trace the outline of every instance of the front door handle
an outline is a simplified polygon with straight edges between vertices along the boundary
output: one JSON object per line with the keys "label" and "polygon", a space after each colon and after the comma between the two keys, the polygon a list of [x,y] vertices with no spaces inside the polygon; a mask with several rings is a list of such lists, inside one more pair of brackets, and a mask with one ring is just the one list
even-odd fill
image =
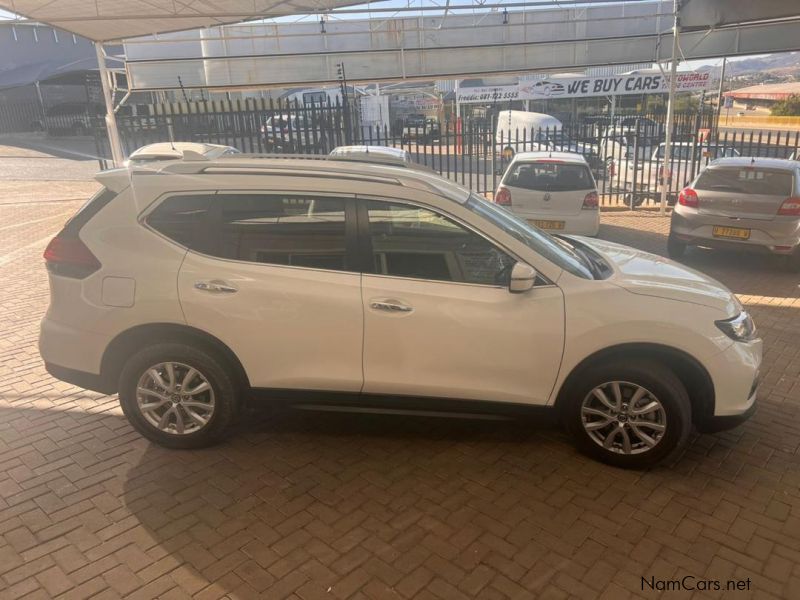
{"label": "front door handle", "polygon": [[374,300],[370,302],[370,306],[372,309],[390,312],[397,312],[408,313],[413,311],[413,308],[394,300]]}
{"label": "front door handle", "polygon": [[209,281],[198,281],[193,285],[197,290],[213,293],[234,293],[238,291],[238,288],[224,281],[218,280],[213,280]]}

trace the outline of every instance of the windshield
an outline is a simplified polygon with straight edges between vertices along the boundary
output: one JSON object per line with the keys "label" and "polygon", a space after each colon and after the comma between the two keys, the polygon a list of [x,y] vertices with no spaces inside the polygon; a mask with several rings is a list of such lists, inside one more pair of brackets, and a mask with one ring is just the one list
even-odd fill
{"label": "windshield", "polygon": [[567,245],[495,204],[489,202],[472,192],[465,206],[473,212],[488,220],[551,262],[577,276],[586,279],[593,279],[591,270],[583,258]]}

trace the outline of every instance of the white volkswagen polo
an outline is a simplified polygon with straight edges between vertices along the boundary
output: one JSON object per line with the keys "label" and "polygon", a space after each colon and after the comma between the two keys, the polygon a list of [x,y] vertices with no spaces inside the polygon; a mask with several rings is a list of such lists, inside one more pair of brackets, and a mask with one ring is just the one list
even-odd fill
{"label": "white volkswagen polo", "polygon": [[595,236],[599,230],[600,220],[597,188],[588,163],[581,154],[560,152],[527,152],[517,154],[510,163],[494,195],[494,203],[505,207],[537,227],[555,232]]}
{"label": "white volkswagen polo", "polygon": [[320,407],[329,403],[355,410],[377,407],[428,412],[455,409],[462,413],[544,413],[558,417],[573,435],[579,448],[598,459],[627,468],[651,465],[680,451],[693,425],[704,432],[732,427],[754,410],[761,352],[753,322],[732,293],[709,277],[663,258],[620,245],[583,238],[554,238],[475,194],[426,170],[323,158],[226,156],[213,158],[194,151],[179,158],[103,172],[96,177],[104,187],[65,226],[45,250],[52,300],[41,327],[40,349],[48,370],[60,379],[106,393],[118,393],[125,414],[140,434],[167,447],[186,448],[212,444],[230,431],[246,396]]}

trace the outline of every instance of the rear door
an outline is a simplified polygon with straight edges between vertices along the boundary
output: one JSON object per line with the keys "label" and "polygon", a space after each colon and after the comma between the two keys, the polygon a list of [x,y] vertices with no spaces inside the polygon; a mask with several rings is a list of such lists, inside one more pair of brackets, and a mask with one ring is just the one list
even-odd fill
{"label": "rear door", "polygon": [[760,220],[772,220],[777,216],[777,212],[783,202],[794,194],[796,184],[794,171],[789,169],[772,169],[745,166],[739,167],[724,167],[712,166],[703,171],[693,186],[699,198],[699,214],[713,216],[746,218]]}
{"label": "rear door", "polygon": [[502,185],[510,190],[513,211],[522,214],[552,215],[571,216],[580,214],[585,196],[596,188],[588,166],[583,164],[562,162],[554,159],[545,161],[517,161],[510,168],[504,177]]}
{"label": "rear door", "polygon": [[363,317],[360,288],[361,277],[357,267],[354,199],[328,192],[220,191],[191,209],[195,219],[191,237],[183,241],[189,248],[177,279],[180,300],[187,323],[222,340],[240,358],[252,386],[263,388],[358,391],[362,388]]}

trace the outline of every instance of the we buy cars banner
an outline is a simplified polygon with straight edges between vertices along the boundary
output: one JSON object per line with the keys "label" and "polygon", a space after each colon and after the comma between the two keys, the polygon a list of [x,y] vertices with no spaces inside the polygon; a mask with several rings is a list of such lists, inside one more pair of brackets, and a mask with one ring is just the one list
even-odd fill
{"label": "we buy cars banner", "polygon": [[[628,95],[658,93],[665,93],[669,91],[669,78],[659,74],[639,74],[585,77],[560,77],[520,83],[518,99],[580,98],[598,96]],[[677,73],[676,90],[680,92],[705,90],[712,87],[711,73],[707,72],[693,72]]]}

